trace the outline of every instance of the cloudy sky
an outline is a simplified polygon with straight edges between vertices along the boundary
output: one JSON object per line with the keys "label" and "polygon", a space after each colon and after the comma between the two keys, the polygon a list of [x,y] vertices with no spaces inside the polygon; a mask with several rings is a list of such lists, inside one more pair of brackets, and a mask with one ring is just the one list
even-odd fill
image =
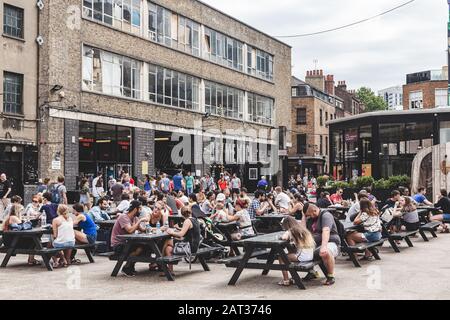
{"label": "cloudy sky", "polygon": [[[368,86],[376,90],[395,85],[404,84],[407,73],[440,68],[447,63],[447,34],[448,6],[446,0],[416,0],[409,5],[374,20],[345,29],[325,34],[307,37],[281,39],[293,47],[293,74],[304,80],[306,70],[314,69],[314,60],[318,59],[318,69],[323,69],[326,74],[335,74],[335,80],[346,80],[349,88],[354,89],[363,86]],[[370,17],[408,1],[405,0],[249,0],[202,0],[207,3],[273,36],[311,33],[347,24]]]}

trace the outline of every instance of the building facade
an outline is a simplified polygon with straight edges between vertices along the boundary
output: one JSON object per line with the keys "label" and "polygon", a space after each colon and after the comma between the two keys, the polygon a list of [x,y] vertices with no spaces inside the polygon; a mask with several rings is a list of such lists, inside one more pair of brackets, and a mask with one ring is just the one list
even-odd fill
{"label": "building facade", "polygon": [[[323,90],[319,90],[318,87],[325,88],[320,81],[314,81],[323,76],[323,73],[319,70],[315,70],[307,72],[306,82],[300,80],[292,76],[292,133],[291,133],[293,145],[289,150],[289,156],[288,169],[289,175],[306,174],[317,176],[329,171],[329,135],[326,122],[337,118],[339,112],[343,112],[343,101],[336,97],[327,93]],[[326,79],[331,82],[333,77],[328,75]],[[334,88],[333,82],[329,88]]]}
{"label": "building facade", "polygon": [[344,113],[343,117],[355,115],[362,113],[364,110],[364,104],[357,98],[354,90],[348,90],[347,87],[346,81],[338,81],[338,84],[335,88],[335,95],[343,100],[344,104]]}
{"label": "building facade", "polygon": [[271,154],[290,143],[290,137],[279,137],[273,134],[280,126],[290,130],[290,95],[291,47],[199,1],[187,0],[174,1],[152,0],[90,1],[58,0],[45,7],[40,14],[40,32],[45,40],[40,50],[40,78],[39,105],[44,106],[38,110],[44,120],[39,138],[41,159],[39,167],[41,176],[65,175],[68,188],[75,191],[78,178],[103,172],[105,177],[116,176],[125,171],[140,179],[146,174],[154,174],[161,170],[170,174],[183,169],[202,175],[206,173],[217,174],[223,170],[241,174],[250,188],[266,172],[275,176],[281,181],[282,169],[272,172],[264,167],[277,156]]}
{"label": "building facade", "polygon": [[385,178],[394,175],[411,174],[411,169],[414,158],[419,151],[431,146],[450,141],[450,107],[432,109],[399,111],[386,111],[372,112],[328,122],[330,139],[330,173],[335,179],[348,180],[355,176],[372,176],[376,179]]}
{"label": "building facade", "polygon": [[389,110],[403,110],[403,90],[402,86],[394,86],[378,91],[378,95],[383,98],[387,105]]}
{"label": "building facade", "polygon": [[5,173],[12,183],[12,193],[23,195],[29,185],[34,184],[37,180],[37,163],[38,159],[37,150],[37,136],[39,120],[36,113],[37,108],[38,80],[38,45],[36,41],[38,34],[38,9],[34,1],[24,0],[0,0],[0,24],[2,28],[2,34],[0,38],[0,81],[3,85],[0,89],[0,172]]}
{"label": "building facade", "polygon": [[439,70],[429,70],[427,71],[409,74],[406,77],[406,83],[403,87],[403,110],[422,109],[426,109],[438,107],[444,107],[448,105],[448,67],[444,67]]}

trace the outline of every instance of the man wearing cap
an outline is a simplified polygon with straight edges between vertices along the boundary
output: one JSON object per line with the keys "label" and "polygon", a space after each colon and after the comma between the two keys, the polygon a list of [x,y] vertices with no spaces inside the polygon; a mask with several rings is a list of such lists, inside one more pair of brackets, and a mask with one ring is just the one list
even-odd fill
{"label": "man wearing cap", "polygon": [[[327,211],[321,211],[319,207],[312,203],[305,203],[303,210],[303,213],[307,219],[302,219],[301,223],[308,228],[311,232],[318,247],[320,247],[320,256],[327,270],[326,280],[323,285],[331,285],[335,283],[334,273],[335,259],[340,254],[340,245],[341,243],[337,227],[332,214]],[[304,279],[305,281],[313,279],[317,277],[317,274],[310,272]]]}
{"label": "man wearing cap", "polygon": [[[125,244],[125,240],[119,237],[121,235],[134,234],[136,230],[143,232],[146,230],[140,226],[142,222],[148,222],[148,218],[144,217],[140,219],[138,217],[140,213],[142,205],[138,200],[132,200],[126,214],[121,214],[117,219],[112,230],[111,237],[111,245],[116,255],[120,255],[124,248]],[[122,271],[125,275],[131,277],[136,275],[135,267],[135,263],[131,262],[127,262],[122,269]],[[137,246],[139,247],[133,247],[130,256],[139,256],[143,251],[143,247]]]}

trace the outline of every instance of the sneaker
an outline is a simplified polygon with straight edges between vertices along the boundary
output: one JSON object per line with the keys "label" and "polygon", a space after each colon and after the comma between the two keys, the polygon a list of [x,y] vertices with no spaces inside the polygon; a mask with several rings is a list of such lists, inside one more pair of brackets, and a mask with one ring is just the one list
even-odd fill
{"label": "sneaker", "polygon": [[316,271],[312,271],[314,272],[308,272],[308,274],[304,277],[301,279],[304,281],[309,281],[315,279],[316,279],[320,276],[318,276],[318,272]]}

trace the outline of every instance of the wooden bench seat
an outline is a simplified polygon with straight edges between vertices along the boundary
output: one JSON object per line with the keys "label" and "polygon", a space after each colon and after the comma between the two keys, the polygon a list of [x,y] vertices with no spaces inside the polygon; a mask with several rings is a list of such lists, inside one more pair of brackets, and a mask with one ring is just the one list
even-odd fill
{"label": "wooden bench seat", "polygon": [[[219,260],[219,261],[216,262],[220,264],[226,264],[235,261],[239,261],[244,257],[242,256],[235,256],[228,258]],[[252,253],[250,257],[253,258],[265,255],[268,255],[270,252],[270,250],[264,249],[262,250],[257,250]]]}
{"label": "wooden bench seat", "polygon": [[430,232],[433,238],[436,238],[437,236],[436,232],[437,228],[441,225],[441,222],[437,221],[433,221],[423,225],[419,228],[419,232],[421,236],[425,242],[428,242],[429,240],[426,235],[425,232]]}

